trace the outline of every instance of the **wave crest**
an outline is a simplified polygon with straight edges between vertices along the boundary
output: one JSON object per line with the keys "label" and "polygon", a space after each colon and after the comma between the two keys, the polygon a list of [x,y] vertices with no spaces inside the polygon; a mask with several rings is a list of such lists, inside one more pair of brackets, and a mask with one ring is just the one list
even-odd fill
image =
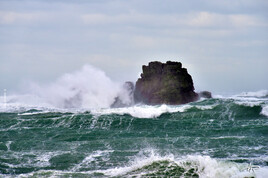
{"label": "wave crest", "polygon": [[238,163],[227,161],[222,161],[214,159],[209,156],[193,155],[189,155],[181,157],[180,156],[176,157],[175,155],[171,154],[163,156],[157,153],[152,149],[148,149],[140,152],[134,160],[130,162],[128,166],[122,167],[118,167],[106,170],[100,172],[105,175],[113,177],[120,176],[133,177],[131,176],[144,177],[155,177],[170,176],[195,177],[208,178],[220,177],[224,178],[231,177],[263,177],[264,173],[267,173],[268,169],[267,168],[263,168],[255,170],[255,172],[247,172],[248,164],[244,163]]}
{"label": "wave crest", "polygon": [[240,94],[235,96],[246,97],[250,97],[263,98],[267,98],[268,96],[268,90],[258,90],[260,91],[252,92],[243,92]]}

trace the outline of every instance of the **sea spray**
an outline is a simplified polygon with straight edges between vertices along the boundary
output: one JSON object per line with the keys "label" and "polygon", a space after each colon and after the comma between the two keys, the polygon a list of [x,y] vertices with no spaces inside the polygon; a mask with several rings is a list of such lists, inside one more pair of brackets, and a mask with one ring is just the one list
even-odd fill
{"label": "sea spray", "polygon": [[[88,109],[93,108],[107,108],[114,102],[116,97],[119,96],[121,101],[124,103],[131,103],[131,99],[123,85],[113,81],[101,70],[89,65],[84,65],[82,69],[74,72],[65,74],[56,80],[56,81],[49,84],[40,84],[33,82],[29,82],[25,88],[25,94],[15,95],[9,96],[9,103],[14,103],[13,106],[18,107],[22,105],[55,108],[75,108],[79,109],[86,108]],[[16,102],[16,106],[14,104]]]}
{"label": "sea spray", "polygon": [[268,117],[268,104],[264,106],[261,112],[261,114],[262,114]]}
{"label": "sea spray", "polygon": [[181,156],[177,156],[170,153],[162,155],[152,148],[147,148],[136,155],[133,160],[129,161],[128,165],[122,167],[118,167],[110,169],[103,171],[99,171],[110,177],[161,177],[165,176],[172,177],[190,177],[213,178],[224,178],[235,177],[239,178],[246,177],[252,177],[257,174],[263,175],[258,169],[256,173],[247,171],[248,164],[238,164],[230,161],[218,160],[214,159],[209,156],[193,155]]}
{"label": "sea spray", "polygon": [[263,98],[267,98],[268,96],[268,90],[260,90],[256,92],[243,92],[240,94],[235,96],[246,97],[250,97]]}
{"label": "sea spray", "polygon": [[96,108],[109,107],[112,103],[117,94],[120,90],[119,85],[106,76],[106,74],[102,71],[89,65],[85,65],[81,70],[66,74],[61,77],[55,82],[47,86],[41,86],[36,84],[32,84],[31,91],[36,94],[42,98],[46,98],[48,102],[57,107],[62,108]]}

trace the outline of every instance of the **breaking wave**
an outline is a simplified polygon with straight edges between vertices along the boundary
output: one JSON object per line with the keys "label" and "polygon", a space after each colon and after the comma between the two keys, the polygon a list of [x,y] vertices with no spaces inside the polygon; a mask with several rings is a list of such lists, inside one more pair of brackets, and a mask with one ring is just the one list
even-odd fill
{"label": "breaking wave", "polygon": [[224,112],[221,114],[227,113],[238,116],[242,117],[243,116],[247,117],[252,116],[259,116],[260,114],[268,117],[268,106],[267,102],[261,101],[251,101],[227,99],[208,99],[200,101],[182,105],[157,105],[153,106],[145,105],[135,105],[127,107],[115,108],[93,108],[89,109],[83,108],[58,108],[52,107],[48,105],[38,106],[27,105],[19,103],[9,103],[6,105],[0,104],[0,111],[5,112],[14,113],[19,112],[19,115],[34,115],[38,114],[55,112],[66,113],[70,112],[76,114],[86,112],[90,112],[92,115],[97,116],[117,114],[118,115],[123,115],[127,114],[137,118],[155,118],[159,117],[163,114],[170,113],[186,113],[195,112],[210,111],[210,114],[216,114],[214,113]]}
{"label": "breaking wave", "polygon": [[[130,99],[125,90],[119,83],[114,82],[109,78],[108,78],[104,72],[96,68],[89,65],[84,65],[81,70],[70,73],[65,74],[58,79],[53,83],[43,85],[32,82],[28,84],[27,83],[26,94],[12,95],[7,97],[7,104],[16,108],[23,107],[39,107],[62,108],[60,109],[69,108],[108,108],[114,101],[115,97],[119,96],[121,100],[125,103],[129,103]],[[2,97],[0,101],[3,101]]]}
{"label": "breaking wave", "polygon": [[261,91],[253,92],[244,92],[236,96],[241,97],[250,97],[263,98],[267,98],[268,96],[268,90],[259,90]]}
{"label": "breaking wave", "polygon": [[[178,156],[171,154],[161,155],[155,150],[150,148],[139,152],[129,162],[124,165],[104,170],[100,169],[92,171],[81,171],[85,167],[89,166],[95,162],[98,162],[100,157],[107,157],[114,152],[110,150],[102,151],[96,151],[80,160],[80,162],[73,166],[72,171],[46,170],[38,171],[33,173],[23,174],[20,177],[38,177],[42,176],[57,177],[82,177],[86,176],[101,177],[189,177],[212,178],[240,178],[249,177],[264,178],[268,173],[268,167],[261,167],[252,165],[245,163],[238,163],[226,160],[221,160],[213,158],[209,156],[194,155]],[[58,153],[58,155],[48,154],[37,158],[42,162],[42,166],[53,164],[53,160],[59,158],[63,159],[61,155],[68,155],[68,153]],[[249,171],[252,166],[253,170]]]}
{"label": "breaking wave", "polygon": [[212,178],[219,177],[223,178],[236,177],[264,177],[264,175],[268,173],[267,167],[259,169],[259,167],[254,170],[254,172],[250,172],[247,170],[249,166],[248,164],[240,164],[233,162],[224,160],[220,160],[214,159],[209,156],[193,155],[182,156],[182,157],[171,154],[166,155],[162,156],[156,152],[152,149],[147,149],[149,150],[142,151],[127,166],[110,169],[103,171],[99,171],[107,175],[113,177],[121,176],[132,177],[162,177],[164,176],[171,177],[175,176],[180,177],[189,177]]}

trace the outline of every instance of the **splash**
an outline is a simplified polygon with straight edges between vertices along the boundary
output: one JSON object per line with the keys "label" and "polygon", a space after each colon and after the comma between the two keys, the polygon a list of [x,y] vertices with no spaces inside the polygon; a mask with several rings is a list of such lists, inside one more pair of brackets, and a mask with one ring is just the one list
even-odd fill
{"label": "splash", "polygon": [[217,177],[263,177],[267,171],[266,167],[259,169],[254,172],[248,172],[247,170],[248,164],[238,163],[228,161],[224,160],[219,160],[212,158],[209,156],[193,155],[189,155],[180,157],[173,154],[161,155],[157,153],[154,149],[145,149],[144,151],[140,151],[140,153],[136,156],[134,160],[130,161],[129,164],[123,167],[118,167],[109,169],[101,172],[107,175],[113,177],[121,176],[130,177],[160,177],[167,176],[174,177],[172,176],[191,177],[212,178]]}
{"label": "splash", "polygon": [[258,90],[260,91],[252,92],[243,92],[240,94],[236,96],[245,97],[253,97],[260,98],[264,98],[268,97],[268,90]]}
{"label": "splash", "polygon": [[186,104],[184,105],[179,105],[171,106],[173,105],[168,105],[162,104],[164,105],[149,106],[151,105],[137,105],[129,107],[115,108],[97,109],[91,110],[91,113],[95,115],[102,115],[117,114],[121,115],[128,114],[134,117],[141,118],[156,118],[165,113],[169,113],[184,112],[191,108],[196,108],[201,110],[205,110],[212,109],[218,105],[210,105],[198,106]]}
{"label": "splash", "polygon": [[39,84],[32,82],[27,86],[27,94],[21,95],[17,95],[9,96],[9,103],[17,108],[23,106],[27,107],[32,106],[52,108],[63,108],[67,109],[74,108],[81,109],[104,108],[108,108],[114,101],[118,95],[122,101],[127,103],[130,100],[125,93],[125,88],[118,83],[113,81],[102,71],[90,65],[86,65],[81,68],[83,69],[74,72],[65,74],[59,78],[54,82],[47,85]]}
{"label": "splash", "polygon": [[264,107],[263,108],[261,112],[261,114],[262,114],[268,117],[268,105],[267,105]]}

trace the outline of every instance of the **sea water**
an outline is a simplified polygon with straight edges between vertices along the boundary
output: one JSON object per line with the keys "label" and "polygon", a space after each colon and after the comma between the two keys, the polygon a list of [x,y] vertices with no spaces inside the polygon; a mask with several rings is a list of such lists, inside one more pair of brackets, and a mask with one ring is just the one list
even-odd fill
{"label": "sea water", "polygon": [[122,108],[103,108],[87,110],[71,109],[61,109],[24,105],[10,101],[5,107],[1,104],[0,121],[0,177],[115,177],[164,177],[264,177],[268,177],[268,154],[267,150],[268,136],[268,102],[267,91],[263,91],[263,96],[258,93],[244,93],[230,97],[220,97],[209,99],[203,99],[189,104],[173,106],[165,105],[150,106],[146,105],[138,105]]}
{"label": "sea water", "polygon": [[65,75],[52,84],[46,86],[34,85],[32,91],[27,94],[8,94],[5,103],[3,97],[0,97],[0,177],[165,177],[236,178],[252,177],[263,178],[268,177],[268,91],[249,92],[231,96],[214,96],[210,99],[202,99],[198,101],[182,105],[162,105],[150,106],[141,104],[119,108],[108,108],[118,94],[125,103],[129,102],[124,92],[103,73],[89,66],[85,66],[81,71]]}

